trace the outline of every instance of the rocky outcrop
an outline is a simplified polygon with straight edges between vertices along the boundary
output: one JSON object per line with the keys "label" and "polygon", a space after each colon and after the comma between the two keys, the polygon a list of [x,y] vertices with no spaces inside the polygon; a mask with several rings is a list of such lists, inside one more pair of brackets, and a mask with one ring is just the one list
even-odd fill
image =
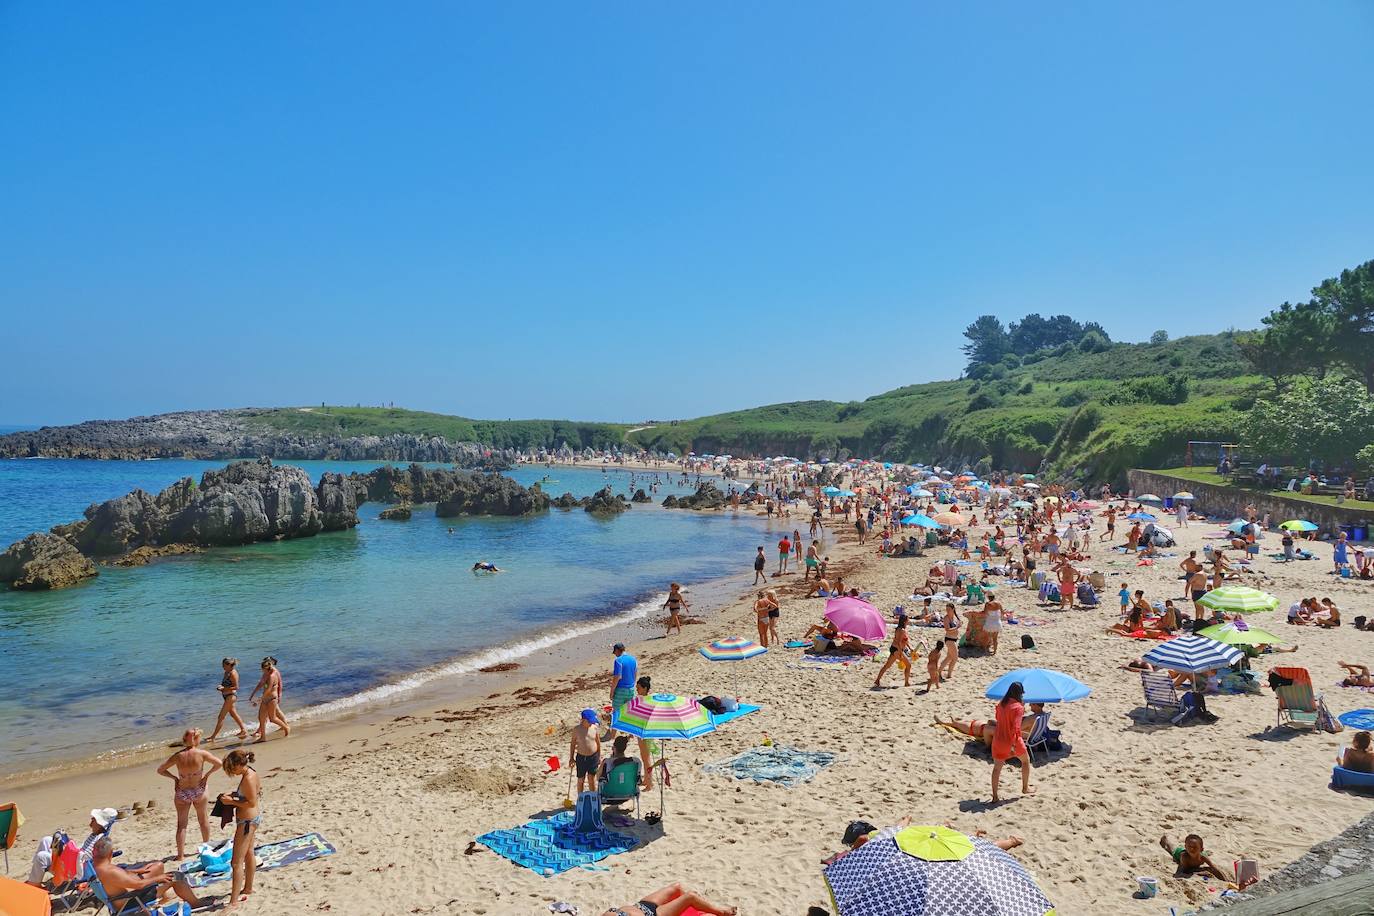
{"label": "rocky outcrop", "polygon": [[608,486],[596,492],[585,504],[584,511],[597,515],[608,516],[617,515],[629,509],[630,505],[621,494],[613,494],[611,488]]}
{"label": "rocky outcrop", "polygon": [[407,503],[396,506],[390,507],[381,511],[378,517],[383,520],[406,521],[410,520],[412,516],[412,509],[410,504]]}
{"label": "rocky outcrop", "polygon": [[725,494],[711,482],[705,482],[700,485],[694,494],[676,498],[671,505],[668,500],[673,498],[664,499],[664,507],[671,507],[701,510],[718,509],[723,508],[727,503]]}
{"label": "rocky outcrop", "polygon": [[70,426],[50,427],[0,436],[0,457],[52,457],[97,459],[197,458],[204,459],[256,457],[301,460],[373,460],[438,462],[495,470],[507,469],[514,455],[506,450],[493,450],[471,442],[457,442],[437,436],[394,434],[382,436],[339,436],[275,431],[270,426],[270,409],[243,409],[181,412],[113,421],[91,421]]}
{"label": "rocky outcrop", "polygon": [[675,495],[668,495],[662,502],[662,506],[666,508],[677,508],[679,505],[679,498]]}
{"label": "rocky outcrop", "polygon": [[350,475],[356,491],[367,501],[394,503],[435,503],[437,516],[482,515],[518,516],[547,510],[550,499],[537,484],[527,489],[510,478],[497,474],[484,474],[458,470],[427,468],[418,463],[404,468],[390,466],[379,468],[365,474]]}
{"label": "rocky outcrop", "polygon": [[146,565],[154,560],[169,556],[202,553],[205,548],[191,545],[177,543],[158,547],[142,546],[112,561],[108,565],[120,567],[133,567]]}
{"label": "rocky outcrop", "polygon": [[636,503],[647,503],[651,501],[650,497],[648,496],[643,488],[638,488],[631,497],[631,502]]}
{"label": "rocky outcrop", "polygon": [[322,531],[344,530],[356,526],[358,522],[356,489],[353,483],[341,473],[327,472],[322,475],[316,490],[316,495],[322,518]]}
{"label": "rocky outcrop", "polygon": [[0,557],[0,581],[18,589],[51,589],[67,587],[98,574],[95,564],[64,539],[53,534],[35,533],[11,545]]}
{"label": "rocky outcrop", "polygon": [[568,491],[551,501],[551,505],[556,508],[566,510],[572,509],[581,505],[581,501]]}

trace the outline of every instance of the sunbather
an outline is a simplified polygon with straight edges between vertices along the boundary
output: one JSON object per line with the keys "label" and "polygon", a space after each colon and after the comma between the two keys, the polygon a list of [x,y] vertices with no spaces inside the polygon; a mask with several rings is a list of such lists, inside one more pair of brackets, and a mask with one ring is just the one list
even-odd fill
{"label": "sunbather", "polygon": [[1366,730],[1355,733],[1352,739],[1352,747],[1345,749],[1336,756],[1338,765],[1348,770],[1367,773],[1374,773],[1374,751],[1371,751],[1371,732]]}
{"label": "sunbather", "polygon": [[1180,873],[1189,874],[1204,872],[1223,881],[1229,879],[1210,859],[1205,852],[1202,838],[1196,834],[1188,834],[1182,846],[1172,846],[1167,835],[1160,838],[1160,846],[1168,851],[1179,868]]}
{"label": "sunbather", "polygon": [[[78,869],[84,866],[82,859],[88,858],[94,845],[101,837],[106,836],[118,817],[118,811],[113,808],[101,808],[90,811],[89,835],[81,845],[79,850]],[[53,836],[44,836],[41,841],[31,861],[31,868],[25,883],[43,888],[44,875],[52,870],[53,854]]]}
{"label": "sunbather", "polygon": [[127,911],[133,898],[146,905],[151,905],[162,900],[171,893],[190,904],[193,908],[205,905],[179,873],[174,875],[166,873],[161,863],[153,863],[141,869],[128,869],[117,866],[112,862],[113,844],[109,837],[101,837],[94,845],[92,852],[92,862],[96,876],[108,896],[112,898],[132,892],[138,892],[136,897],[112,903],[111,910],[117,914]]}
{"label": "sunbather", "polygon": [[737,907],[714,904],[695,892],[686,890],[679,884],[671,884],[643,897],[639,902],[623,907],[610,907],[601,916],[679,916],[690,908],[715,916],[734,916],[738,911]]}
{"label": "sunbather", "polygon": [[1353,687],[1374,687],[1374,676],[1371,676],[1370,667],[1363,665],[1356,665],[1338,661],[1338,665],[1347,670],[1348,676],[1343,679],[1342,686]]}

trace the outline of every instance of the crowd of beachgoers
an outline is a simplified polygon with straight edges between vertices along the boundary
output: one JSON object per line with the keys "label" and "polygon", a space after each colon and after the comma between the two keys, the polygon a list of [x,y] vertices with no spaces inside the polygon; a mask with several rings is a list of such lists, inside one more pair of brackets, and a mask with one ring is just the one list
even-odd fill
{"label": "crowd of beachgoers", "polygon": [[[1010,895],[1005,912],[1078,913],[1199,905],[1235,894],[1367,812],[1354,788],[1374,784],[1369,619],[1360,612],[1374,554],[1298,518],[1202,515],[1190,493],[1131,494],[1038,481],[1034,474],[984,473],[876,462],[819,463],[698,456],[643,462],[602,455],[590,463],[634,467],[631,487],[714,478],[728,498],[724,513],[758,515],[772,536],[741,564],[746,591],[722,609],[693,605],[692,589],[668,582],[660,615],[608,643],[605,657],[534,684],[505,673],[484,699],[377,721],[307,728],[287,742],[282,673],[270,657],[249,700],[261,705],[253,735],[237,710],[237,661],[223,660],[216,723],[208,739],[189,727],[174,754],[148,772],[94,773],[12,788],[41,839],[25,826],[27,882],[68,902],[89,892],[272,912],[308,905],[352,912],[579,912],[623,916],[677,916],[684,913],[899,913],[932,871],[981,864],[940,885],[974,902]],[[331,838],[326,862],[254,876],[265,847],[323,833]],[[72,829],[80,804],[108,804],[103,792],[144,788],[152,777],[173,781],[171,813],[154,804],[90,810],[89,831]],[[261,801],[267,778],[276,797],[271,813]],[[230,779],[219,793],[207,788],[221,769]],[[1301,801],[1303,817],[1292,816],[1283,798]],[[201,846],[186,844],[193,814]]]}

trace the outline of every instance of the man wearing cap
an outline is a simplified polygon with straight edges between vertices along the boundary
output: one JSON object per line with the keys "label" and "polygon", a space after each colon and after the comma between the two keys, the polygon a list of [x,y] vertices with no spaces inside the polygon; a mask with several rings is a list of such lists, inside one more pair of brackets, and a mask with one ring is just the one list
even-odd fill
{"label": "man wearing cap", "polygon": [[613,645],[614,660],[613,665],[613,679],[611,695],[611,704],[613,713],[631,700],[635,694],[635,684],[637,673],[637,660],[626,652],[624,644],[619,642]]}
{"label": "man wearing cap", "polygon": [[[107,834],[119,816],[115,808],[99,808],[91,810],[89,824],[90,834],[81,845],[79,849],[75,874],[80,875],[96,841]],[[65,839],[59,832],[42,839],[33,857],[30,871],[26,883],[40,887],[44,887],[43,880],[45,873],[52,870],[55,840],[60,838]]]}

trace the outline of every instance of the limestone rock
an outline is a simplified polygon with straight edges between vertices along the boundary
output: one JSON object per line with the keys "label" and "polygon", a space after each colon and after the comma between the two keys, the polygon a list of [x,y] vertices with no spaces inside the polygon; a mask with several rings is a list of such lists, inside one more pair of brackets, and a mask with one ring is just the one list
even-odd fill
{"label": "limestone rock", "polygon": [[611,488],[607,486],[596,493],[586,503],[584,511],[593,514],[607,516],[616,515],[628,510],[630,505],[621,494],[613,494]]}
{"label": "limestone rock", "polygon": [[67,587],[98,574],[95,564],[64,539],[53,534],[35,533],[11,545],[0,557],[0,582],[6,582],[16,589],[53,589]]}
{"label": "limestone rock", "polygon": [[631,497],[631,502],[636,503],[647,503],[651,501],[650,497],[648,496],[643,488],[638,488]]}
{"label": "limestone rock", "polygon": [[192,545],[175,543],[158,547],[142,546],[135,549],[113,561],[109,565],[120,567],[132,567],[146,565],[156,559],[168,556],[202,553],[204,548]]}
{"label": "limestone rock", "polygon": [[[711,482],[705,482],[700,485],[694,494],[678,498],[675,503],[676,508],[701,509],[720,509],[726,505],[726,498],[724,493]],[[664,505],[668,505],[666,499]]]}
{"label": "limestone rock", "polygon": [[342,474],[327,472],[321,475],[320,482],[316,489],[316,495],[322,518],[322,531],[344,530],[356,526],[358,522],[356,490],[352,482]]}
{"label": "limestone rock", "polygon": [[409,503],[404,503],[383,510],[379,515],[379,519],[388,520],[403,521],[410,520],[412,516],[412,509]]}

